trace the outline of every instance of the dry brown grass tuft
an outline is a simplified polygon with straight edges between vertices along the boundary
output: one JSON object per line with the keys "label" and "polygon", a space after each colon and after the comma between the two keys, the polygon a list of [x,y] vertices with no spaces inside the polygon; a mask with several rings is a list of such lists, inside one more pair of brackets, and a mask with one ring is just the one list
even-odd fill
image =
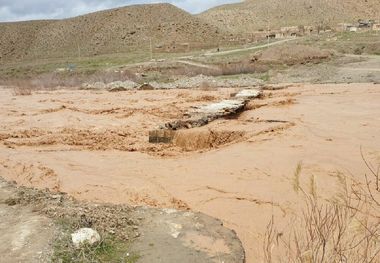
{"label": "dry brown grass tuft", "polygon": [[297,165],[296,170],[294,174],[293,181],[293,187],[294,191],[298,193],[300,189],[300,177],[302,169],[302,162],[299,162]]}
{"label": "dry brown grass tuft", "polygon": [[[319,262],[323,263],[338,262],[353,263],[362,262],[371,263],[380,262],[380,210],[379,171],[362,157],[370,172],[362,181],[346,177],[339,173],[337,177],[342,190],[336,198],[330,200],[318,199],[314,177],[312,177],[310,184],[310,192],[306,192],[301,186],[297,184],[304,197],[304,207],[291,222],[286,229],[280,230],[273,216],[267,226],[263,248],[265,262]],[[294,176],[298,177],[299,165]]]}

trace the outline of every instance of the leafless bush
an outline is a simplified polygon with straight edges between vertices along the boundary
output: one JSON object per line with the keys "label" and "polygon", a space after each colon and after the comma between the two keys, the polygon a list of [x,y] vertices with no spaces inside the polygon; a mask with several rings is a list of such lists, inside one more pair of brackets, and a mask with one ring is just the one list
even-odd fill
{"label": "leafless bush", "polygon": [[[361,182],[352,178],[348,178],[341,174],[337,174],[341,187],[341,193],[332,200],[323,200],[317,197],[315,182],[312,178],[310,182],[310,191],[306,191],[298,184],[294,184],[304,197],[304,207],[296,218],[292,220],[291,227],[282,231],[276,226],[273,216],[267,227],[263,245],[265,262],[319,262],[323,263],[338,262],[350,262],[354,263],[361,262],[380,262],[380,213],[379,168],[376,169],[362,156],[370,172]],[[299,176],[300,171],[298,166],[296,175]]]}

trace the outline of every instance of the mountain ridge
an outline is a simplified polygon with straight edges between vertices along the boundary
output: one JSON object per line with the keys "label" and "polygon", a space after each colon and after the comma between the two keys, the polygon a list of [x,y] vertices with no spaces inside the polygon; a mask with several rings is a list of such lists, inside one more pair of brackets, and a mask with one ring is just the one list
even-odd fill
{"label": "mountain ridge", "polygon": [[378,0],[345,0],[341,1],[337,0],[285,0],[281,1],[275,0],[247,0],[240,3],[222,5],[217,7],[212,8],[198,15],[201,19],[221,28],[237,33],[247,33],[257,30],[278,29],[287,26],[319,26],[317,25],[335,27],[338,23],[349,22],[354,22],[361,18],[364,19],[380,19],[380,6]]}
{"label": "mountain ridge", "polygon": [[228,35],[218,28],[170,4],[150,4],[148,5],[135,5],[100,11],[67,19],[55,20],[44,20],[20,22],[10,22],[0,23],[0,60],[5,61],[53,57],[90,56],[102,54],[130,52],[137,49],[144,49],[149,51],[151,39],[155,49],[166,51],[185,49],[188,45],[194,48],[204,48],[217,46],[218,42]]}

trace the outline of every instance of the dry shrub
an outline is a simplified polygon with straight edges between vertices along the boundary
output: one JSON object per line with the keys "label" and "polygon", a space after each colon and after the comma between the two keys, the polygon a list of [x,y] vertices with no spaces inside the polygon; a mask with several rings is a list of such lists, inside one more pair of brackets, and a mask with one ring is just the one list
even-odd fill
{"label": "dry shrub", "polygon": [[[274,216],[267,227],[263,247],[265,262],[319,262],[323,263],[338,262],[356,263],[361,262],[380,262],[380,207],[379,170],[375,168],[363,158],[370,172],[361,182],[352,178],[348,178],[341,174],[337,174],[341,187],[341,192],[333,200],[322,200],[317,197],[315,181],[311,178],[309,191],[304,190],[298,183],[294,183],[301,192],[304,198],[304,208],[290,224],[286,231],[282,231],[276,226]],[[298,178],[301,170],[297,167],[296,177]]]}
{"label": "dry shrub", "polygon": [[30,88],[26,87],[14,87],[12,91],[12,94],[15,96],[27,96],[32,95],[32,90]]}

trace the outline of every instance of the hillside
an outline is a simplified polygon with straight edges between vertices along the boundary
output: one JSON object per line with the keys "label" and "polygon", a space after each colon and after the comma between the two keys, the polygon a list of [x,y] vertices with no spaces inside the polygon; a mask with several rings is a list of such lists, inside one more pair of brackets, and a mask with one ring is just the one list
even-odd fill
{"label": "hillside", "polygon": [[257,30],[271,28],[278,28],[282,26],[315,25],[327,25],[334,26],[338,23],[345,22],[353,22],[360,18],[367,18],[380,19],[380,6],[378,0],[280,0],[247,0],[241,3],[225,5],[214,8],[200,14],[199,17],[210,23],[225,29],[240,33],[245,33]]}
{"label": "hillside", "polygon": [[150,51],[150,35],[152,39],[152,47],[159,51],[182,50],[216,46],[225,36],[216,26],[210,25],[180,9],[170,4],[153,4],[151,5],[137,5],[103,11],[64,20],[36,21],[8,23],[0,23],[0,61],[42,58],[57,58],[77,56],[88,56],[113,53],[126,52],[137,49]]}

